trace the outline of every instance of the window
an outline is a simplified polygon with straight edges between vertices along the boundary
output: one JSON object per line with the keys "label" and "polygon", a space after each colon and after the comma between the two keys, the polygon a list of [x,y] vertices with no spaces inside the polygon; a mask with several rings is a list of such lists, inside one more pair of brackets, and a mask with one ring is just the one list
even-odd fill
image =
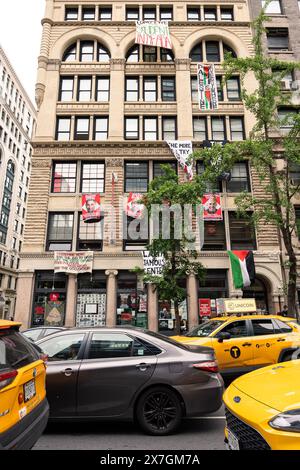
{"label": "window", "polygon": [[83,62],[92,62],[94,59],[94,42],[90,41],[82,41],[80,44],[80,61]]}
{"label": "window", "polygon": [[162,77],[161,80],[162,97],[162,101],[176,101],[176,94],[175,81],[175,77]]}
{"label": "window", "polygon": [[226,140],[225,121],[224,117],[219,116],[221,117],[212,117],[211,119],[212,133],[212,140],[215,141],[222,141]]}
{"label": "window", "polygon": [[109,51],[100,44],[98,44],[98,49],[97,58],[98,62],[109,62],[110,58]]}
{"label": "window", "polygon": [[104,163],[83,163],[82,166],[81,192],[86,194],[91,193],[104,193],[104,177],[105,167]]}
{"label": "window", "polygon": [[220,62],[220,57],[219,42],[215,41],[206,41],[206,56],[207,62]]}
{"label": "window", "polygon": [[284,107],[278,108],[278,115],[280,131],[283,133],[287,133],[293,128],[294,122],[294,117],[298,112],[299,111],[295,108]]}
{"label": "window", "polygon": [[203,62],[203,54],[202,43],[199,43],[193,48],[190,54],[191,61],[194,62]]}
{"label": "window", "polygon": [[157,81],[156,77],[144,77],[144,91],[143,89],[144,95],[144,101],[149,101],[153,102],[157,101]]}
{"label": "window", "polygon": [[133,251],[137,250],[139,251],[147,245],[149,236],[148,229],[148,219],[145,217],[138,219],[127,216],[124,212],[123,219],[123,250]]}
{"label": "window", "polygon": [[[266,14],[280,14],[282,13],[281,2],[280,0],[272,0],[268,5],[265,10]],[[266,1],[264,0],[262,0],[262,7],[264,8]]]}
{"label": "window", "polygon": [[[202,248],[203,251],[221,251],[226,250],[226,241],[224,221],[204,221],[204,244]],[[211,186],[213,185],[211,182]]]}
{"label": "window", "polygon": [[268,28],[267,31],[267,39],[268,49],[271,51],[284,51],[289,49],[289,39],[288,28]]}
{"label": "window", "polygon": [[275,330],[275,332],[280,334],[281,333],[292,333],[293,331],[293,329],[288,325],[282,321],[277,319],[273,319],[273,324],[275,324],[276,325]]}
{"label": "window", "polygon": [[103,242],[103,219],[100,221],[92,223],[85,223],[82,218],[81,214],[79,214],[79,230],[77,244],[77,249],[80,251],[86,251],[90,250],[95,251],[101,251]]}
{"label": "window", "polygon": [[139,101],[139,77],[126,77],[125,94],[125,100],[128,101]]}
{"label": "window", "polygon": [[152,46],[144,46],[143,49],[143,61],[146,62],[156,62],[157,60],[157,48]]}
{"label": "window", "polygon": [[300,164],[294,163],[295,162],[290,162],[289,165],[289,177],[292,185],[296,186],[300,185]]}
{"label": "window", "polygon": [[52,192],[57,193],[74,193],[76,189],[76,170],[77,166],[76,163],[66,162],[56,162],[53,167],[52,188]]}
{"label": "window", "polygon": [[271,319],[261,319],[259,320],[252,320],[251,319],[253,328],[254,336],[270,335],[275,334],[273,324]]}
{"label": "window", "polygon": [[148,184],[148,162],[125,162],[125,187],[124,192],[147,192]]}
{"label": "window", "polygon": [[60,81],[60,85],[59,100],[62,101],[70,101],[73,99],[73,95],[74,81],[73,77],[62,77]]}
{"label": "window", "polygon": [[94,140],[99,141],[107,140],[108,136],[108,117],[95,117],[94,120],[94,137],[93,135]]}
{"label": "window", "polygon": [[125,334],[121,333],[94,333],[92,337],[89,349],[88,355],[88,359],[115,358],[124,357],[128,357],[132,356],[133,348],[133,339]]}
{"label": "window", "polygon": [[169,49],[161,48],[160,50],[161,58],[161,62],[173,62],[174,60],[174,56],[173,52]]}
{"label": "window", "polygon": [[200,21],[200,9],[198,8],[187,7],[187,20],[190,21]]}
{"label": "window", "polygon": [[96,82],[96,101],[99,102],[107,102],[109,101],[110,89],[110,78],[108,77],[97,77]]}
{"label": "window", "polygon": [[85,21],[94,21],[95,19],[95,8],[83,8],[82,11],[82,20]]}
{"label": "window", "polygon": [[139,9],[137,8],[126,7],[126,20],[129,21],[135,21],[139,20]]}
{"label": "window", "polygon": [[177,138],[177,122],[176,117],[163,117],[162,120],[162,139],[165,140],[176,140]]}
{"label": "window", "polygon": [[223,101],[224,99],[223,91],[222,76],[216,76],[216,83],[217,87],[218,101]]}
{"label": "window", "polygon": [[194,140],[198,140],[202,141],[207,140],[207,127],[206,118],[204,117],[200,117],[196,116],[198,117],[193,117],[193,136]]}
{"label": "window", "polygon": [[74,140],[89,140],[89,136],[90,118],[88,117],[76,117],[75,122],[75,127]]}
{"label": "window", "polygon": [[208,21],[216,21],[217,17],[217,13],[215,8],[206,8],[205,6],[204,11],[204,19]]}
{"label": "window", "polygon": [[163,21],[172,21],[173,19],[173,8],[168,8],[160,7],[160,20]]}
{"label": "window", "polygon": [[250,184],[249,177],[248,166],[247,162],[239,162],[235,163],[231,171],[231,179],[227,183],[227,191],[233,193],[237,193],[245,191],[250,192]]}
{"label": "window", "polygon": [[70,134],[71,118],[69,117],[61,117],[57,118],[57,126],[56,139],[59,141],[69,141],[70,139]]}
{"label": "window", "polygon": [[223,332],[230,333],[232,339],[233,338],[245,337],[249,336],[248,329],[247,331],[246,321],[234,321],[224,327],[220,332],[223,333]]}
{"label": "window", "polygon": [[80,77],[78,80],[78,89],[77,100],[80,101],[89,101],[91,100],[92,92],[92,78],[90,77]]}
{"label": "window", "polygon": [[65,20],[68,21],[74,21],[78,20],[78,8],[72,7],[70,8],[66,7],[65,14]]}
{"label": "window", "polygon": [[149,141],[153,140],[157,140],[158,136],[157,123],[157,118],[155,117],[144,117],[144,140]]}
{"label": "window", "polygon": [[239,77],[230,77],[232,78],[228,79],[226,84],[227,86],[227,95],[228,101],[238,101],[241,99],[240,94],[240,84]]}
{"label": "window", "polygon": [[197,77],[191,77],[191,94],[192,102],[198,102],[198,84]]}
{"label": "window", "polygon": [[85,335],[82,333],[74,333],[72,334],[68,334],[61,336],[53,338],[46,339],[42,344],[43,351],[47,354],[49,361],[60,361],[77,360],[79,352]]}
{"label": "window", "polygon": [[111,21],[112,19],[112,8],[104,8],[100,7],[99,12],[99,20],[102,21]]}
{"label": "window", "polygon": [[175,171],[177,171],[177,163],[174,161],[156,161],[154,162],[153,163],[153,178],[159,177],[164,175],[165,172],[161,166],[162,165],[167,165]]}
{"label": "window", "polygon": [[156,9],[154,8],[143,8],[143,19],[146,20],[156,20]]}
{"label": "window", "polygon": [[[205,190],[206,193],[221,192],[222,192],[222,182],[221,180],[217,180],[215,181],[206,181],[206,185]],[[197,173],[199,176],[204,173],[205,169],[203,161],[198,161],[196,166],[197,172]]]}
{"label": "window", "polygon": [[233,8],[225,8],[221,7],[221,20],[226,21],[232,21],[234,20],[233,13]]}
{"label": "window", "polygon": [[137,117],[125,117],[125,139],[130,140],[138,140],[139,138],[139,118]]}
{"label": "window", "polygon": [[128,52],[126,56],[126,62],[131,63],[135,63],[139,62],[139,46],[133,46]]}
{"label": "window", "polygon": [[239,141],[244,140],[245,136],[244,127],[243,117],[230,117],[230,127],[231,137],[230,137],[232,141]]}
{"label": "window", "polygon": [[227,45],[223,43],[222,46],[223,44],[223,51],[224,57],[225,59],[226,55],[228,55],[234,58],[238,57],[237,56],[237,55],[233,49]]}
{"label": "window", "polygon": [[238,217],[236,213],[232,212],[229,212],[229,225],[231,245],[231,250],[255,250],[256,246],[255,231],[252,222],[248,218],[242,217]]}
{"label": "window", "polygon": [[48,237],[47,246],[47,251],[71,251],[72,247],[73,225],[73,213],[49,213]]}

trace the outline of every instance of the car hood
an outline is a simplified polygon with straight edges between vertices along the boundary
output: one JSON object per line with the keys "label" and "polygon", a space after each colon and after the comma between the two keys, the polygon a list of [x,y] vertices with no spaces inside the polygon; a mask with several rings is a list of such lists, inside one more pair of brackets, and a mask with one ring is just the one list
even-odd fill
{"label": "car hood", "polygon": [[296,360],[272,365],[247,374],[234,381],[233,385],[242,392],[254,399],[281,412],[293,409],[300,409],[300,360]]}

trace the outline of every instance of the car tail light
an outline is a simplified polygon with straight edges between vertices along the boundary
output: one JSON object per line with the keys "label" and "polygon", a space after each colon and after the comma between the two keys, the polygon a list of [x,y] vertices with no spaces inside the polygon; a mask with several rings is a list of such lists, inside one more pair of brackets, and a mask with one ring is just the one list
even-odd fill
{"label": "car tail light", "polygon": [[23,393],[19,393],[18,398],[18,403],[21,405],[24,401],[24,397]]}
{"label": "car tail light", "polygon": [[193,367],[199,370],[205,371],[208,372],[217,373],[219,369],[218,370],[218,365],[217,361],[205,361],[207,362],[202,362],[194,364],[193,363]]}
{"label": "car tail light", "polygon": [[17,370],[13,370],[9,371],[0,373],[0,390],[12,383],[15,378],[18,374],[18,371]]}

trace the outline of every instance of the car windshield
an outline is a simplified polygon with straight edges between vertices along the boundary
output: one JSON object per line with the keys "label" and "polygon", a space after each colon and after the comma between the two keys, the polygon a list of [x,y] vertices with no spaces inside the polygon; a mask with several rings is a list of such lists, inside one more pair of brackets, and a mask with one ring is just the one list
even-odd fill
{"label": "car windshield", "polygon": [[38,360],[38,356],[37,354],[29,342],[18,332],[11,329],[0,331],[0,371],[6,369],[23,367],[29,364]]}
{"label": "car windshield", "polygon": [[212,333],[220,326],[225,323],[223,321],[217,320],[210,320],[201,325],[185,335],[188,337],[206,337],[210,335]]}

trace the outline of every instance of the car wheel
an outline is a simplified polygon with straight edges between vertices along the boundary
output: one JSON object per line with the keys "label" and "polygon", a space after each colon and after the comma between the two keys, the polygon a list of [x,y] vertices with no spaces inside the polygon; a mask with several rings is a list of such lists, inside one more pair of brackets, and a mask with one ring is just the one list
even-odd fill
{"label": "car wheel", "polygon": [[147,434],[156,435],[167,435],[175,432],[181,423],[183,411],[180,401],[175,392],[165,387],[155,387],[143,393],[138,402],[136,409],[136,418],[140,426]]}

